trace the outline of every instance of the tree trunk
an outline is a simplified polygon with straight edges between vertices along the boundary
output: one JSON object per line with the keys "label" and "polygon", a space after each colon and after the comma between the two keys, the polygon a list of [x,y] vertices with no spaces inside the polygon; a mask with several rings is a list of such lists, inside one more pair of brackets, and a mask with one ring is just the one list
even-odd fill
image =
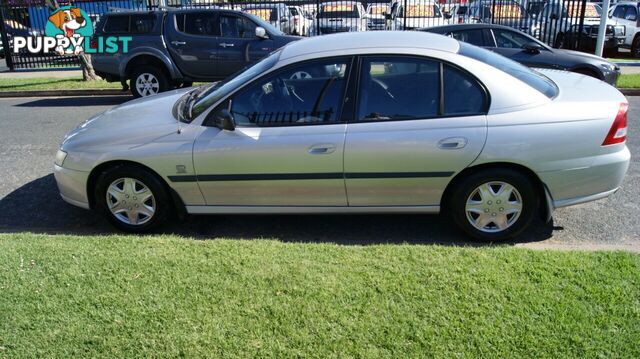
{"label": "tree trunk", "polygon": [[96,74],[93,68],[91,61],[91,55],[84,53],[77,54],[81,67],[84,81],[92,81],[100,79]]}

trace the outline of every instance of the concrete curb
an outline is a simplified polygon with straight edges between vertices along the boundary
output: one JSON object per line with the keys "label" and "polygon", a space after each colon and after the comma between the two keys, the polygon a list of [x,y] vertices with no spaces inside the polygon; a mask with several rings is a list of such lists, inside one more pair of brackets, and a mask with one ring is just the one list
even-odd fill
{"label": "concrete curb", "polygon": [[130,91],[123,91],[120,89],[86,89],[82,90],[78,89],[76,90],[70,89],[72,90],[45,90],[23,91],[0,91],[0,98],[25,97],[61,97],[84,96],[131,96]]}
{"label": "concrete curb", "polygon": [[628,89],[618,89],[626,96],[640,96],[640,88],[630,88]]}

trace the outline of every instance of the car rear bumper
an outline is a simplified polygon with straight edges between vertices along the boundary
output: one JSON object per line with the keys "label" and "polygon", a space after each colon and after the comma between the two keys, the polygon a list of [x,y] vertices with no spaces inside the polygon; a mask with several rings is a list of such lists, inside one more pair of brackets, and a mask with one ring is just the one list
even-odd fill
{"label": "car rear bumper", "polygon": [[588,167],[557,171],[551,171],[538,173],[539,177],[548,188],[553,199],[553,203],[555,208],[579,204],[603,198],[615,192],[620,186],[628,169],[630,161],[630,153],[627,147],[625,146],[619,151],[596,157],[592,165]]}
{"label": "car rear bumper", "polygon": [[89,174],[89,172],[79,171],[69,169],[54,165],[54,176],[61,196],[64,201],[78,207],[89,209],[90,207],[87,195],[86,187]]}

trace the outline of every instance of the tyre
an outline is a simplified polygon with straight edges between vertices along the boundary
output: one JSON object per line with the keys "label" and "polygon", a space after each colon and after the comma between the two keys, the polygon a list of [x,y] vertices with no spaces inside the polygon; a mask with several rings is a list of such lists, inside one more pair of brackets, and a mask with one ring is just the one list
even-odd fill
{"label": "tyre", "polygon": [[534,182],[526,176],[517,171],[506,169],[492,169],[474,173],[461,180],[452,191],[448,205],[451,216],[457,226],[466,234],[476,239],[484,241],[502,241],[516,237],[529,227],[537,212],[539,200],[535,190]]}
{"label": "tyre", "polygon": [[640,58],[640,36],[636,36],[633,41],[632,43],[631,50],[631,56],[635,58]]}
{"label": "tyre", "polygon": [[150,96],[170,89],[169,81],[161,69],[153,66],[140,66],[133,69],[131,74],[130,89],[133,96],[137,98],[142,97]]}
{"label": "tyre", "polygon": [[95,202],[97,210],[107,218],[112,225],[121,230],[129,232],[146,232],[162,223],[170,211],[171,202],[170,197],[160,179],[144,168],[132,165],[124,165],[108,169],[101,174],[97,181],[94,193]]}

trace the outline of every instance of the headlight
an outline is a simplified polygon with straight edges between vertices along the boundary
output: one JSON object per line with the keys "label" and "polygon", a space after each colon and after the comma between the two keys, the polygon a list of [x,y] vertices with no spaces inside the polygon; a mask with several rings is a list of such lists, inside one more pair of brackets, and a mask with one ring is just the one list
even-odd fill
{"label": "headlight", "polygon": [[67,152],[66,152],[62,150],[58,150],[55,157],[54,163],[58,166],[62,167],[62,166],[67,155]]}
{"label": "headlight", "polygon": [[599,65],[606,70],[612,72],[616,70],[616,66],[612,64],[608,63],[603,63]]}
{"label": "headlight", "polygon": [[616,36],[625,36],[626,32],[626,26],[622,25],[618,25],[614,27],[614,32]]}

